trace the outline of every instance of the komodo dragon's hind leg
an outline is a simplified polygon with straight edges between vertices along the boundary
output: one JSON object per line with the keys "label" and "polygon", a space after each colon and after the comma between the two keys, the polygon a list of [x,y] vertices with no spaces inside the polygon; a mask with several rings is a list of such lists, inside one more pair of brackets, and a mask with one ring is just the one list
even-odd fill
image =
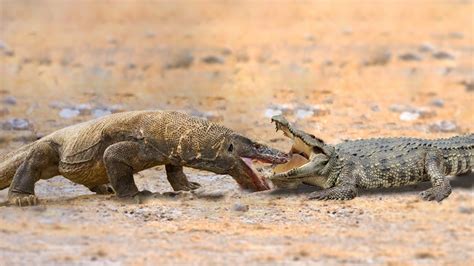
{"label": "komodo dragon's hind leg", "polygon": [[38,201],[34,193],[35,183],[41,179],[47,179],[59,174],[58,167],[59,157],[57,151],[52,147],[50,143],[44,142],[40,142],[32,147],[23,163],[18,168],[13,178],[8,195],[8,201],[13,204],[20,206],[36,205]]}
{"label": "komodo dragon's hind leg", "polygon": [[201,187],[202,186],[198,183],[194,182],[189,182],[186,176],[183,171],[183,167],[181,166],[177,166],[169,164],[165,165],[165,166],[167,177],[168,180],[170,184],[175,191],[188,191],[197,189]]}
{"label": "komodo dragon's hind leg", "polygon": [[111,184],[116,194],[120,198],[135,198],[139,203],[153,194],[148,190],[139,191],[133,179],[133,174],[140,171],[163,162],[165,158],[155,150],[144,143],[139,141],[126,141],[122,142],[116,143],[107,148],[104,153],[103,158],[108,176]]}

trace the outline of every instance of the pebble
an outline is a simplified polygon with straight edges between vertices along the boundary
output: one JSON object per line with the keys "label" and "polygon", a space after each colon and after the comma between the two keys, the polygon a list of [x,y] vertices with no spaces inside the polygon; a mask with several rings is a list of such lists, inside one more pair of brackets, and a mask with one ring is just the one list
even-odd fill
{"label": "pebble", "polygon": [[447,52],[443,51],[438,51],[440,52],[433,53],[432,55],[435,59],[444,60],[449,60],[454,59],[454,56]]}
{"label": "pebble", "polygon": [[392,55],[390,51],[386,49],[378,49],[370,54],[367,58],[363,60],[363,65],[367,66],[386,65],[390,60]]}
{"label": "pebble", "polygon": [[474,212],[474,208],[470,207],[469,207],[462,206],[458,208],[458,210],[460,213],[469,214],[473,214]]}
{"label": "pebble", "polygon": [[169,59],[165,66],[166,69],[168,69],[189,68],[192,64],[194,62],[194,58],[190,51],[182,51],[180,52]]}
{"label": "pebble", "polygon": [[15,97],[13,96],[7,96],[1,101],[5,104],[10,105],[16,105],[17,103],[17,101]]}
{"label": "pebble", "polygon": [[380,107],[376,104],[372,104],[374,105],[370,105],[372,106],[370,107],[373,112],[379,112],[380,111]]}
{"label": "pebble", "polygon": [[99,108],[92,110],[92,115],[96,118],[112,114],[112,111],[110,109],[104,108]]}
{"label": "pebble", "polygon": [[68,119],[76,117],[80,114],[80,110],[73,108],[63,108],[59,113],[59,115],[60,117]]}
{"label": "pebble", "polygon": [[268,118],[270,118],[276,115],[278,115],[282,114],[282,111],[277,109],[267,108],[266,110],[265,108],[264,116]]}
{"label": "pebble", "polygon": [[434,123],[429,126],[430,131],[435,132],[456,132],[458,129],[458,127],[456,123],[452,121],[442,120],[444,121],[439,121]]}
{"label": "pebble", "polygon": [[434,46],[428,43],[427,43],[420,45],[418,49],[418,51],[425,53],[430,53],[434,51],[435,50]]}
{"label": "pebble", "polygon": [[421,57],[413,53],[405,53],[400,55],[399,54],[399,59],[405,61],[421,61]]}
{"label": "pebble", "polygon": [[438,108],[444,107],[444,100],[440,99],[435,99],[431,101],[431,105],[435,106],[436,107],[440,107]]}
{"label": "pebble", "polygon": [[416,112],[413,112],[405,111],[400,114],[399,119],[403,121],[412,121],[418,119],[420,116],[420,114]]}
{"label": "pebble", "polygon": [[245,212],[249,211],[249,205],[244,204],[240,203],[236,203],[232,206],[232,210],[235,211],[241,212]]}
{"label": "pebble", "polygon": [[31,128],[32,126],[28,120],[27,119],[17,118],[12,118],[3,123],[2,124],[2,129],[7,130],[26,130]]}
{"label": "pebble", "polygon": [[462,81],[461,84],[464,85],[466,91],[469,92],[474,92],[474,81]]}
{"label": "pebble", "polygon": [[220,57],[211,55],[212,56],[207,56],[202,59],[203,62],[209,64],[222,64],[224,63],[224,59]]}

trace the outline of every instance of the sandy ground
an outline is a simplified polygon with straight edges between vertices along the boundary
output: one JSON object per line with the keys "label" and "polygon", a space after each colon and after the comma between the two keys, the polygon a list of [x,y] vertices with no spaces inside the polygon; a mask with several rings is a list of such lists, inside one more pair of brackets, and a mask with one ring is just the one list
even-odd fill
{"label": "sandy ground", "polygon": [[[474,27],[472,23],[474,4],[470,1],[340,1],[330,2],[238,1],[172,1],[135,3],[131,1],[4,1],[0,2],[1,13],[0,28],[0,147],[2,151],[11,150],[59,128],[112,112],[143,109],[177,109],[216,121],[267,144],[286,150],[291,144],[268,123],[270,115],[282,112],[300,127],[331,143],[351,138],[388,136],[445,137],[474,131]],[[37,265],[137,265],[178,264],[218,265],[225,264],[303,264],[459,265],[472,263],[474,256],[474,175],[453,178],[453,194],[441,204],[421,201],[416,195],[430,184],[391,190],[362,191],[357,199],[346,202],[305,201],[305,194],[315,188],[303,187],[295,191],[278,191],[250,194],[240,191],[230,177],[187,169],[188,176],[211,191],[217,190],[226,195],[221,200],[191,197],[157,198],[140,205],[117,201],[113,196],[99,196],[60,177],[38,182],[36,192],[42,201],[39,206],[26,208],[0,207],[0,265],[30,264]],[[159,192],[170,191],[161,166],[136,175],[139,187]],[[0,201],[7,199],[5,190],[0,192]]]}

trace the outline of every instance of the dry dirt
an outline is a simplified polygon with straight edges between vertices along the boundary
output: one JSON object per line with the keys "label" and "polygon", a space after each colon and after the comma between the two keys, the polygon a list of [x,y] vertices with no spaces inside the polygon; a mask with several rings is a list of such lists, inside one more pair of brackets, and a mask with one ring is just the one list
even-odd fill
{"label": "dry dirt", "polygon": [[[10,150],[56,129],[111,112],[142,109],[178,109],[211,119],[277,148],[288,149],[291,144],[269,124],[269,116],[281,111],[300,127],[331,143],[350,138],[388,136],[445,137],[474,131],[474,34],[472,1],[323,1],[319,2],[249,1],[145,1],[18,1],[2,0],[0,27],[0,123],[1,152]],[[200,182],[207,189],[225,192],[224,199],[178,198],[157,198],[140,205],[120,202],[110,196],[99,196],[60,177],[38,182],[36,191],[41,200],[40,206],[24,208],[0,207],[0,265],[28,264],[35,265],[119,265],[196,264],[200,265],[243,264],[296,264],[382,264],[395,265],[440,264],[453,265],[472,264],[474,256],[474,175],[453,179],[453,194],[441,204],[421,201],[416,195],[430,184],[391,190],[362,191],[357,199],[346,202],[306,201],[304,195],[313,188],[303,187],[298,190],[249,194],[240,191],[230,177],[188,170],[189,179]],[[170,190],[161,167],[138,174],[135,179],[141,188],[162,192]],[[5,190],[0,192],[0,201],[7,199]]]}

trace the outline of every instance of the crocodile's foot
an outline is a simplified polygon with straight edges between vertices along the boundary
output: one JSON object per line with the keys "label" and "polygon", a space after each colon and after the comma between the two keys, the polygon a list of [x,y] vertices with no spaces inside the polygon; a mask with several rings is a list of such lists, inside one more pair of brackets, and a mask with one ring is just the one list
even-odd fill
{"label": "crocodile's foot", "polygon": [[358,195],[355,189],[348,188],[342,187],[334,187],[332,188],[326,189],[318,191],[313,192],[309,194],[308,199],[313,200],[349,200],[354,198]]}
{"label": "crocodile's foot", "polygon": [[33,206],[38,204],[38,199],[35,195],[31,194],[12,192],[10,192],[8,202],[13,205],[21,207],[28,206]]}
{"label": "crocodile's foot", "polygon": [[439,186],[435,186],[431,188],[421,192],[420,195],[424,200],[431,201],[435,200],[438,202],[440,202],[451,194],[451,187],[448,185],[441,185]]}
{"label": "crocodile's foot", "polygon": [[99,185],[89,189],[92,190],[90,191],[97,193],[95,194],[104,195],[108,195],[113,194],[115,193],[111,185],[109,184],[102,184],[104,185]]}

